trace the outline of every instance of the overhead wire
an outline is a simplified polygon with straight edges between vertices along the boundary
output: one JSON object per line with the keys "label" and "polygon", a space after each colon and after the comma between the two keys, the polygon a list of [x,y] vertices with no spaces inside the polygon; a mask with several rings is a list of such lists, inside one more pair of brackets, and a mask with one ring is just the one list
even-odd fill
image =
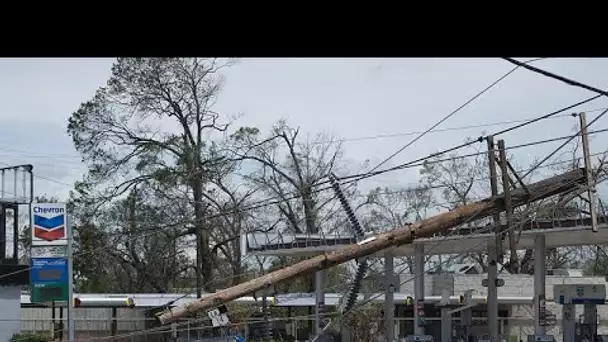
{"label": "overhead wire", "polygon": [[[368,173],[372,172],[392,159],[419,140],[431,131],[456,114],[482,95],[491,89],[507,77],[517,70],[521,66],[516,66],[493,82],[454,110],[445,116],[440,120],[433,125],[428,129],[420,134],[409,142],[400,148],[395,152],[383,160],[378,164],[369,170]],[[530,63],[540,59],[535,59],[525,62]]]}
{"label": "overhead wire", "polygon": [[[324,144],[338,142],[349,142],[382,139],[421,134],[424,132],[415,132],[410,132],[389,134],[381,134],[372,136],[368,136],[349,138],[313,142],[313,144]],[[467,130],[467,129],[489,127],[516,123],[529,124],[531,120],[510,120],[505,121],[474,125],[458,126],[432,130],[428,133],[439,133],[443,132]],[[533,119],[532,122],[553,118],[561,118],[571,116],[568,114],[553,116],[553,112],[546,115]],[[70,184],[54,179],[34,174],[34,177],[43,180],[61,185],[70,186]],[[28,159],[37,158],[45,158],[53,160],[61,160],[58,157],[44,155],[35,157],[28,155]],[[592,98],[565,108],[570,109],[596,99],[601,96],[597,96]],[[6,151],[31,154],[32,153],[24,150],[17,150],[0,148],[0,151]],[[34,166],[53,167],[58,166],[55,164],[50,164],[34,162]],[[496,133],[496,135],[508,132],[518,128],[521,125],[517,125]],[[607,108],[595,108],[584,111],[587,112],[593,112],[602,110]],[[82,166],[82,162],[74,162],[74,165]],[[62,165],[66,163],[63,159],[61,161]],[[11,154],[7,156],[13,157]],[[73,158],[81,158],[76,156]],[[4,164],[8,166],[5,162]]]}
{"label": "overhead wire", "polygon": [[[540,161],[537,163],[536,167],[533,167],[532,170],[528,171],[523,177],[525,177],[535,170],[536,168],[537,167],[541,165],[553,156],[575,138],[579,136],[581,136],[582,132],[592,125],[592,124],[596,122],[607,113],[608,113],[608,109],[604,111],[590,122],[584,127],[581,127],[577,134],[574,135],[568,138],[568,139],[552,152]],[[586,134],[589,135],[590,132]]]}
{"label": "overhead wire", "polygon": [[[534,67],[530,68],[528,63],[533,62],[544,58],[540,58],[524,62],[515,61],[516,68],[512,70],[483,90],[478,94],[454,111],[449,114],[442,120],[428,130],[424,132],[418,137],[398,151],[399,153],[412,144],[424,135],[430,132],[431,130],[469,104],[476,98],[488,90],[505,77],[519,67],[524,67],[528,66],[527,69],[534,70],[543,70]],[[493,134],[494,136],[505,133],[532,123],[548,118],[564,111],[597,99],[600,96],[595,96],[573,105],[563,108],[559,110],[521,124]],[[474,142],[469,142],[435,154],[445,154],[470,145]],[[560,76],[548,73],[553,77],[561,80],[565,79],[567,83],[582,86],[580,83],[566,79]],[[45,178],[37,177],[45,180],[54,182],[63,185],[70,186],[65,183]],[[603,94],[603,91],[588,86],[583,87]],[[386,162],[386,160],[370,170],[373,171]],[[412,162],[422,161],[419,159]],[[392,156],[387,159],[391,159],[395,156]],[[480,137],[479,141],[481,141],[483,137]],[[433,155],[428,156],[433,158]]]}
{"label": "overhead wire", "polygon": [[[580,132],[576,134],[527,143],[507,147],[505,150],[509,150],[532,146],[567,139],[570,141],[581,133]],[[172,227],[183,226],[183,222],[177,222],[177,223],[149,229],[138,230],[135,234],[129,233],[131,235],[137,236],[144,233],[150,232],[153,234],[167,229]],[[230,214],[234,214],[237,210],[238,212],[252,210],[260,207],[255,205],[239,209],[220,212],[215,213],[206,217],[206,219],[217,218]],[[487,152],[479,152],[466,155],[457,156],[449,158],[428,162],[426,164],[438,163],[487,154]],[[517,172],[528,171],[522,178],[523,180],[526,177],[533,171],[541,166],[542,162],[531,168],[517,170]],[[437,189],[447,187],[443,185],[438,185],[436,186],[426,186],[415,188],[413,189]],[[105,236],[122,236],[126,234],[125,232],[108,232],[103,234]],[[563,160],[547,165],[547,167],[571,162],[571,160]],[[602,130],[590,131],[590,135],[606,132],[608,129],[600,129]],[[282,201],[275,201],[271,203],[264,203],[263,206],[267,206],[275,203],[279,203]],[[412,165],[408,165],[408,167],[413,167],[422,166],[425,164],[416,164]],[[599,117],[590,122],[588,126],[597,121]],[[605,154],[601,152],[591,155],[594,156]],[[490,178],[480,178],[476,180],[487,180]],[[304,217],[298,221],[304,222]],[[24,241],[24,239],[20,237],[19,241]],[[364,197],[369,195],[360,195]]]}
{"label": "overhead wire", "polygon": [[606,91],[565,77],[533,66],[525,62],[521,62],[514,59],[513,58],[503,57],[503,59],[513,64],[514,64],[518,67],[522,67],[531,71],[538,73],[542,75],[565,83],[569,85],[585,89],[590,91],[601,95],[608,96],[608,92]]}
{"label": "overhead wire", "polygon": [[[558,80],[567,84],[573,86],[585,89],[593,92],[599,94],[598,96],[608,96],[608,92],[600,89],[565,77],[530,65],[524,62],[520,62],[512,58],[505,57],[504,59],[517,66],[518,67],[522,67],[529,70],[547,77]],[[568,143],[577,136],[573,136],[567,141],[559,147],[552,153],[547,156],[537,164],[539,165],[546,161],[556,153]],[[578,134],[582,134],[582,132],[608,112],[608,108],[586,125],[586,127],[581,127]]]}
{"label": "overhead wire", "polygon": [[[380,174],[402,169],[408,165],[418,163],[425,160],[455,151],[459,149],[484,140],[486,136],[484,137],[479,137],[477,140],[465,143],[454,147],[430,154],[424,157],[413,160],[390,168],[369,173],[369,175],[363,174],[356,175],[358,179],[347,182],[341,182],[341,184],[346,184],[360,181],[360,180]],[[547,119],[558,114],[594,100],[600,96],[593,96],[575,104],[567,106],[555,111],[527,121],[518,125],[500,131],[490,135],[496,136],[523,127],[541,120]],[[257,205],[251,207],[251,210],[261,208],[279,203],[278,201],[273,201],[274,197],[258,201]],[[324,188],[311,190],[313,193],[330,190],[330,186]],[[298,198],[299,196],[297,195],[280,200],[283,202]],[[329,183],[329,180],[317,182],[316,186],[320,186]],[[341,181],[347,179],[354,178],[351,176],[344,177],[337,177]],[[54,181],[56,183],[69,186],[69,184],[61,183],[63,182]]]}
{"label": "overhead wire", "polygon": [[[259,208],[283,202],[278,200],[268,203],[256,204],[239,209],[220,211],[207,216],[206,219],[219,218],[227,215],[245,211],[253,210]],[[579,136],[579,132],[577,134],[548,139],[509,146],[505,148],[506,151],[548,143],[568,139],[570,142],[573,137]],[[177,222],[174,224],[166,224],[160,227],[139,230],[134,233],[129,233],[130,235],[137,236],[140,234],[150,232],[154,233],[174,227],[183,226],[183,222]],[[478,156],[487,154],[487,152],[477,152],[471,154],[455,156],[454,157],[431,161],[425,163],[428,165],[447,162],[455,160]],[[541,167],[542,162],[530,168],[516,170],[518,173],[526,171],[527,173],[521,177],[523,179],[532,173],[531,172]],[[433,186],[422,186],[414,188],[408,188],[403,190],[438,189],[448,187],[447,185],[437,185]],[[554,162],[544,167],[549,167],[572,162],[572,159]],[[126,234],[125,232],[108,232],[101,235],[108,236],[122,236]],[[608,128],[588,132],[591,135],[608,132]],[[404,168],[410,168],[424,166],[423,163],[409,165]],[[478,178],[473,181],[478,181],[489,180],[489,178]],[[605,152],[600,152],[590,155],[597,156],[605,154]],[[357,195],[363,197],[369,196],[369,194],[363,195]],[[303,223],[305,218],[298,220]],[[391,194],[386,192],[378,194]],[[18,241],[25,241],[25,238]],[[359,175],[354,175],[351,177],[356,177]],[[347,180],[347,177],[342,178]],[[595,120],[589,123],[595,122]],[[398,193],[399,191],[394,192]]]}

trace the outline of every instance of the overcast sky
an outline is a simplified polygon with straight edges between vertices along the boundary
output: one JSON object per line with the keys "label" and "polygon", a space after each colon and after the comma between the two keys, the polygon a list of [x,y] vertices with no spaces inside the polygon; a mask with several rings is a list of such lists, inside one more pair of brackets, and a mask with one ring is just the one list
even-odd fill
{"label": "overcast sky", "polygon": [[[347,141],[345,147],[347,158],[359,163],[369,159],[373,166],[415,137],[404,133],[424,131],[512,68],[511,64],[499,59],[245,59],[226,72],[226,85],[216,109],[227,115],[242,113],[241,125],[254,125],[265,131],[277,120],[286,117],[291,124],[300,126],[303,134],[329,132],[346,139],[354,139],[384,135],[398,135],[393,137]],[[32,163],[35,167],[37,193],[66,197],[71,183],[82,176],[83,168],[66,130],[67,120],[80,103],[91,98],[97,88],[108,80],[113,59],[0,59],[0,162],[4,164]],[[441,125],[439,129],[527,119],[544,114],[581,100],[594,94],[524,70],[520,69]],[[608,89],[608,59],[544,59],[534,64],[539,67],[603,89]],[[512,124],[431,133],[393,159],[387,166],[398,164],[461,143],[466,136],[478,136]],[[503,136],[507,146],[569,134],[577,121],[570,117],[559,117]],[[388,176],[371,179],[362,184],[365,188],[377,185],[404,185],[417,181],[416,171],[398,171]],[[515,151],[522,166],[558,146],[560,142]],[[599,152],[608,148],[607,140],[601,134],[592,140],[592,152]],[[580,109],[595,109],[608,107],[608,101],[601,99],[586,105]],[[594,129],[608,128],[608,120],[600,119]],[[601,112],[589,112],[590,120]]]}

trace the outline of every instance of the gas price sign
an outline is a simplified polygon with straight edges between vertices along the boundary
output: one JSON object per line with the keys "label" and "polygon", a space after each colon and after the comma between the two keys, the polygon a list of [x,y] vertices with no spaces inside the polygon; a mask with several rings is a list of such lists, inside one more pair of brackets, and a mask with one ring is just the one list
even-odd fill
{"label": "gas price sign", "polygon": [[31,285],[32,302],[68,301],[68,264],[66,258],[32,258],[31,281]]}

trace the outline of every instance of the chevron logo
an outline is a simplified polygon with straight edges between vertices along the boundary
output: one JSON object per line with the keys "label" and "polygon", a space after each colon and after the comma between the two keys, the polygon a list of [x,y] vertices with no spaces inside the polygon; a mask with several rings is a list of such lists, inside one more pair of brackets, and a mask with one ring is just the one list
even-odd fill
{"label": "chevron logo", "polygon": [[34,215],[34,226],[33,224],[34,232],[34,237],[42,240],[49,241],[53,241],[61,239],[66,238],[65,219],[65,214],[60,215],[48,218],[38,215]]}

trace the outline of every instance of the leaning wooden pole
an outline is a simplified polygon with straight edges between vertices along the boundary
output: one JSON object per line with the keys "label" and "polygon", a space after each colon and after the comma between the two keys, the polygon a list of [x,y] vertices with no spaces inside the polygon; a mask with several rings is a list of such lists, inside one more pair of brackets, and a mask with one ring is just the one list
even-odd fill
{"label": "leaning wooden pole", "polygon": [[[316,256],[257,278],[203,297],[185,305],[168,309],[156,316],[163,325],[182,318],[187,315],[209,309],[288,280],[341,264],[349,261],[376,253],[390,247],[398,246],[410,243],[416,238],[427,237],[459,225],[471,219],[480,219],[504,210],[504,203],[503,194],[495,196],[416,222],[409,226],[398,228],[365,240],[361,243],[349,245],[329,253]],[[513,207],[519,206],[571,190],[577,186],[586,182],[584,169],[578,169],[531,184],[527,187],[528,193],[522,187],[511,191],[511,203]]]}

